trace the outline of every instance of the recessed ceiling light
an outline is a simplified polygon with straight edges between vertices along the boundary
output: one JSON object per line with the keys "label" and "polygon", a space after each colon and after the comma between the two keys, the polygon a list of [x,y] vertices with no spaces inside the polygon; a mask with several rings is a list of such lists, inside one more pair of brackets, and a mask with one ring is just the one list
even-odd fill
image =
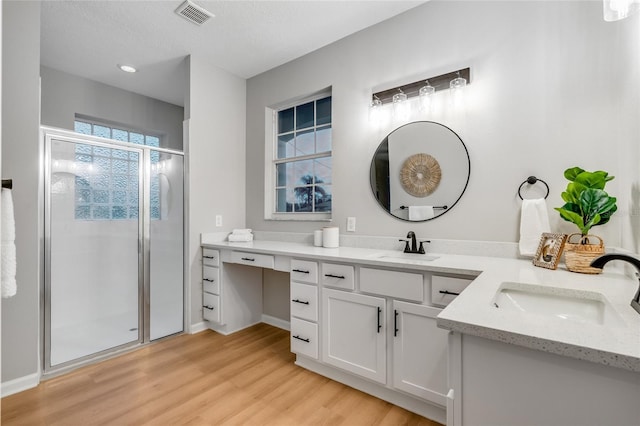
{"label": "recessed ceiling light", "polygon": [[133,73],[137,72],[137,69],[135,67],[128,65],[118,64],[117,67],[121,70],[128,73]]}

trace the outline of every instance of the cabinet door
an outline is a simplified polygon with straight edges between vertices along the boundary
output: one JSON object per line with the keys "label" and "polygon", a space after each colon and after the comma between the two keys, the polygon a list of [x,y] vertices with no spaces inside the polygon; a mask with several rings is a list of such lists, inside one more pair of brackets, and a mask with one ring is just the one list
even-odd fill
{"label": "cabinet door", "polygon": [[448,331],[437,327],[436,322],[436,316],[440,313],[441,309],[393,300],[394,315],[393,382],[394,387],[439,405],[446,406],[447,382],[447,353]]}
{"label": "cabinet door", "polygon": [[348,371],[381,383],[386,383],[385,304],[385,299],[346,292],[337,290],[323,289],[322,294],[323,308],[322,331],[322,347],[323,361]]}

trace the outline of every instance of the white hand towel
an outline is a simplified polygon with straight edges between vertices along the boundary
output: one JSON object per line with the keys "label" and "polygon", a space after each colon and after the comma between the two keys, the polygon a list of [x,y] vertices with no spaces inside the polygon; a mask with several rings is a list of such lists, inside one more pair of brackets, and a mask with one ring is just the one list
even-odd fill
{"label": "white hand towel", "polygon": [[0,213],[0,223],[1,243],[0,247],[1,255],[0,259],[2,271],[0,279],[1,283],[1,288],[0,293],[2,298],[8,298],[13,296],[17,293],[16,272],[16,257],[15,234],[15,221],[11,189],[2,189],[0,199],[1,206]]}
{"label": "white hand towel", "polygon": [[415,220],[417,221],[430,219],[434,217],[434,211],[433,206],[409,206],[409,220]]}
{"label": "white hand towel", "polygon": [[251,234],[252,230],[250,229],[233,229],[232,232],[235,235],[244,235]]}
{"label": "white hand towel", "polygon": [[253,241],[253,235],[251,234],[233,234],[233,233],[228,236],[228,241],[231,242],[249,242]]}
{"label": "white hand towel", "polygon": [[541,233],[550,232],[550,227],[547,207],[545,199],[527,199],[523,200],[521,212],[520,234],[519,249],[521,255],[526,256],[534,256],[540,241]]}

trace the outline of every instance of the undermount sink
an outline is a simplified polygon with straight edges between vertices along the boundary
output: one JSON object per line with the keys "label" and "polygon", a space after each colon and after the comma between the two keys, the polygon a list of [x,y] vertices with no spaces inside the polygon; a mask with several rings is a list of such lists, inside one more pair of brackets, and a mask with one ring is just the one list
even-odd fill
{"label": "undermount sink", "polygon": [[439,256],[425,254],[411,253],[407,253],[401,252],[399,253],[389,253],[379,254],[375,256],[378,259],[390,259],[402,261],[409,263],[416,262],[418,263],[426,261],[432,261],[439,258]]}
{"label": "undermount sink", "polygon": [[624,322],[607,300],[599,293],[565,288],[540,286],[514,282],[504,282],[497,291],[493,301],[494,307],[501,310],[552,317],[557,319],[578,322],[611,326],[623,326]]}

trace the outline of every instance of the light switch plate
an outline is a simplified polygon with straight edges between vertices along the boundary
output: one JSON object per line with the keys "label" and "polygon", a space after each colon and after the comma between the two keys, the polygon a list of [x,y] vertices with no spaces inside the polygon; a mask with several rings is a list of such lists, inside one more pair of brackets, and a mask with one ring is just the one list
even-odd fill
{"label": "light switch plate", "polygon": [[215,220],[215,226],[217,227],[221,227],[222,225],[222,215],[216,215]]}
{"label": "light switch plate", "polygon": [[356,218],[354,217],[348,217],[347,220],[347,232],[355,232],[356,230]]}

